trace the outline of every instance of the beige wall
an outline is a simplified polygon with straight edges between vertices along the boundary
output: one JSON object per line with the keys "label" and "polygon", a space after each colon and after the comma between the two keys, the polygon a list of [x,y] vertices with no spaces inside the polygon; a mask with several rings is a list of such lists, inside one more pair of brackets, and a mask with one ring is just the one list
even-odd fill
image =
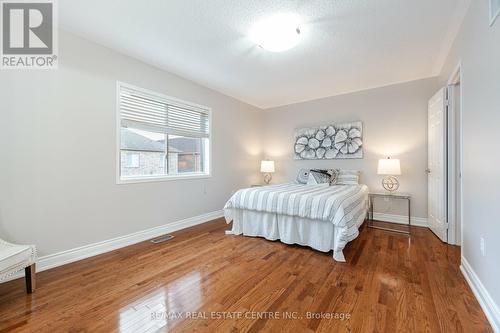
{"label": "beige wall", "polygon": [[[440,77],[442,85],[445,85],[457,65],[461,61],[462,69],[463,155],[463,236],[462,249],[463,255],[484,285],[497,305],[500,306],[500,288],[498,281],[500,274],[499,258],[500,254],[500,225],[498,217],[500,194],[500,155],[498,147],[500,139],[500,17],[492,27],[489,26],[488,0],[473,0],[448,57]],[[480,237],[485,238],[486,256],[482,256],[480,249]]]}
{"label": "beige wall", "polygon": [[[115,52],[62,31],[59,36],[60,54],[60,65],[58,70],[4,71],[0,72],[0,170],[0,237],[15,242],[37,244],[41,256],[108,239],[221,209],[233,190],[257,181],[261,146],[260,139],[261,110]],[[117,80],[211,107],[213,111],[213,178],[205,179],[116,185],[116,160],[115,105]]]}
{"label": "beige wall", "polygon": [[[427,217],[427,177],[425,171],[427,163],[427,101],[437,89],[437,79],[426,79],[417,81],[327,98],[266,110],[264,117],[264,152],[267,157],[276,160],[276,169],[275,182],[293,180],[299,168],[339,168],[360,170],[362,174],[362,182],[368,185],[372,191],[381,191],[381,176],[376,175],[378,159],[388,156],[401,159],[402,174],[399,178],[401,184],[400,191],[413,194],[413,217]],[[295,128],[328,124],[334,122],[357,121],[363,121],[364,158],[351,160],[293,160],[293,134]],[[393,202],[392,206],[384,202],[379,202],[377,212],[391,214],[406,214],[404,203]]]}

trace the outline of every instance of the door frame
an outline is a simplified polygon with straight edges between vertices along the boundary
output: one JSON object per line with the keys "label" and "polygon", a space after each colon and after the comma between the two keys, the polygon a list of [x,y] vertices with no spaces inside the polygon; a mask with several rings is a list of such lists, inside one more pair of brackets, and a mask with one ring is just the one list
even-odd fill
{"label": "door frame", "polygon": [[[460,82],[459,90],[460,96],[459,102],[460,106],[457,114],[453,104],[455,99],[454,96],[448,96],[447,120],[448,132],[455,135],[449,135],[447,145],[448,149],[447,160],[448,174],[452,175],[451,179],[448,183],[447,189],[448,193],[448,243],[453,244],[458,244],[463,245],[463,153],[463,75],[461,62],[460,60],[451,75],[447,83],[447,87],[448,95],[450,92],[450,88]],[[456,206],[456,199],[459,195],[460,205],[460,212]],[[456,236],[458,227],[460,230],[460,244]],[[456,222],[457,213],[460,213],[460,225]],[[456,156],[454,148],[458,145],[459,157]],[[460,178],[455,172],[458,166],[461,173]],[[456,120],[458,115],[458,127]]]}

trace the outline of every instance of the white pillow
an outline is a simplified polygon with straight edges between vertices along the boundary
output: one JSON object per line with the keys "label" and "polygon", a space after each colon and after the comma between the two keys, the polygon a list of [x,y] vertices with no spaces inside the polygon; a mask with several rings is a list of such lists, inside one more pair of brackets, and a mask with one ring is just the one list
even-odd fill
{"label": "white pillow", "polygon": [[306,184],[305,185],[309,186],[324,187],[328,187],[330,186],[329,183],[320,183],[318,184],[314,182],[309,182]]}
{"label": "white pillow", "polygon": [[299,183],[303,184],[307,184],[310,171],[310,169],[305,169],[303,168],[299,170],[296,178],[296,182]]}
{"label": "white pillow", "polygon": [[358,185],[359,183],[359,171],[355,170],[340,170],[338,176],[336,183],[336,185]]}

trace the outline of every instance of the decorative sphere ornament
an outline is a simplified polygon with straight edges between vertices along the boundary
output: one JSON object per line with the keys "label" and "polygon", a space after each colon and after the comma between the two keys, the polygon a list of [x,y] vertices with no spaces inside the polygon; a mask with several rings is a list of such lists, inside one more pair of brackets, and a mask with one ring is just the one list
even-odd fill
{"label": "decorative sphere ornament", "polygon": [[270,173],[266,173],[264,176],[264,182],[266,185],[270,185],[269,184],[272,179],[272,175]]}
{"label": "decorative sphere ornament", "polygon": [[383,178],[382,183],[383,188],[391,193],[398,190],[399,186],[399,182],[396,177],[392,176],[388,176]]}

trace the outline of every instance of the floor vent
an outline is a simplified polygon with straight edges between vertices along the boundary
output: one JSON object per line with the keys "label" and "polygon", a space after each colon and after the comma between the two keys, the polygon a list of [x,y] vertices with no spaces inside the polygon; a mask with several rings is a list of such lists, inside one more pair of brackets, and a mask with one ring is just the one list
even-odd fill
{"label": "floor vent", "polygon": [[157,243],[161,243],[172,239],[175,237],[171,235],[163,235],[161,236],[160,236],[151,240],[151,242],[157,244]]}

